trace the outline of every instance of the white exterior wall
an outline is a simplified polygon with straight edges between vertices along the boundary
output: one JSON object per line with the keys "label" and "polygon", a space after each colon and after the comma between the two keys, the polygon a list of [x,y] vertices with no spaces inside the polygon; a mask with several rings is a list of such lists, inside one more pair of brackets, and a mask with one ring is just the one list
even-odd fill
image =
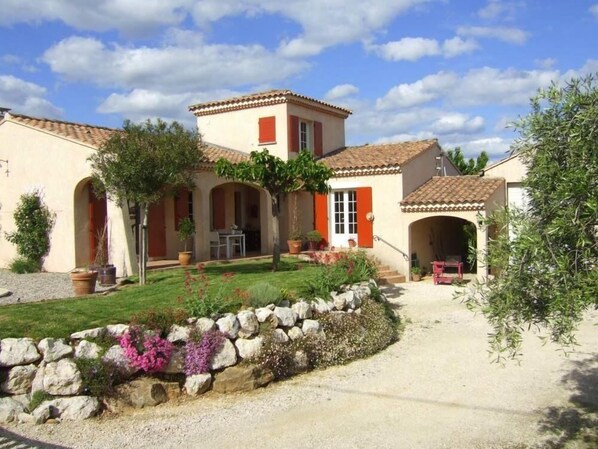
{"label": "white exterior wall", "polygon": [[[17,254],[16,247],[4,239],[4,232],[11,232],[15,230],[13,214],[21,195],[30,191],[34,188],[39,188],[43,193],[44,202],[56,216],[55,225],[50,235],[51,243],[50,251],[44,262],[44,269],[53,272],[66,272],[76,267],[76,245],[87,244],[76,238],[75,221],[76,208],[75,201],[75,188],[91,176],[91,168],[87,159],[94,150],[85,145],[7,120],[0,124],[0,158],[9,160],[9,175],[0,174],[0,224],[2,231],[0,242],[0,267],[6,267]],[[109,202],[108,207],[109,228],[112,233],[110,237],[110,253],[117,259],[110,261],[116,265],[118,275],[134,273],[135,265],[129,254],[126,228],[129,223],[123,223],[124,217],[128,220],[128,215],[115,205]]]}
{"label": "white exterior wall", "polygon": [[[442,153],[440,147],[436,145],[410,161],[402,167],[403,181],[403,194],[401,200],[421,186],[434,176],[441,176],[445,171],[447,176],[455,176],[459,174],[452,164],[448,162],[448,158]],[[440,156],[444,159],[436,160],[436,156]],[[435,167],[441,167],[440,171]]]}
{"label": "white exterior wall", "polygon": [[506,181],[505,187],[506,203],[508,206],[523,209],[527,208],[528,199],[527,195],[522,186],[522,182],[527,174],[527,168],[523,163],[518,155],[514,155],[492,165],[484,171],[484,176],[489,177],[503,177]]}
{"label": "white exterior wall", "polygon": [[[197,125],[204,141],[248,153],[255,150],[259,151],[265,149],[284,160],[288,160],[288,121],[286,104],[278,104],[276,105],[256,107],[197,117]],[[276,116],[276,144],[259,145],[259,118]]]}

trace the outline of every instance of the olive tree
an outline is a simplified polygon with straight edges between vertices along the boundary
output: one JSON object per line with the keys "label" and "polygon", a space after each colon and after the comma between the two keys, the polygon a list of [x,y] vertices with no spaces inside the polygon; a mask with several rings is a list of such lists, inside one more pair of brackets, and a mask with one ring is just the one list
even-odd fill
{"label": "olive tree", "polygon": [[325,165],[319,162],[315,161],[311,153],[307,151],[300,152],[297,158],[284,161],[278,157],[269,154],[268,150],[250,152],[249,161],[234,164],[225,159],[220,159],[216,165],[215,172],[217,176],[254,184],[264,189],[271,195],[271,212],[273,227],[273,270],[277,270],[280,260],[280,232],[279,219],[281,198],[294,192],[305,191],[312,193],[327,193],[329,189],[328,181],[332,176],[333,172]]}
{"label": "olive tree", "polygon": [[125,120],[122,132],[117,132],[100,147],[90,158],[94,183],[98,187],[119,202],[127,201],[140,205],[140,224],[139,277],[141,285],[145,283],[147,252],[147,221],[149,205],[159,200],[165,195],[182,186],[193,187],[193,175],[202,160],[202,145],[200,135],[195,131],[189,131],[176,121],[170,124],[158,119],[154,122],[148,120],[140,125]]}
{"label": "olive tree", "polygon": [[574,344],[575,329],[587,309],[598,307],[598,86],[593,75],[567,82],[563,87],[555,84],[539,92],[531,102],[531,112],[516,123],[521,135],[514,144],[513,151],[518,151],[527,169],[527,177],[523,183],[530,201],[526,211],[508,210],[495,215],[486,223],[501,231],[489,243],[485,265],[492,267],[495,277],[484,285],[479,285],[466,296],[469,306],[482,311],[495,329],[491,337],[491,346],[501,356],[503,352],[515,357],[520,350],[522,331],[530,326],[548,329],[551,340],[566,345]]}

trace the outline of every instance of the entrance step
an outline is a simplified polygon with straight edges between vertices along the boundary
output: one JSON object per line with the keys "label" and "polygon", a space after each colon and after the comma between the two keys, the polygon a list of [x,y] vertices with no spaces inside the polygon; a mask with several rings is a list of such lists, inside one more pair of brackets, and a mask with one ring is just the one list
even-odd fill
{"label": "entrance step", "polygon": [[389,284],[406,283],[406,277],[395,270],[390,269],[390,267],[386,266],[378,265],[378,280],[380,284]]}

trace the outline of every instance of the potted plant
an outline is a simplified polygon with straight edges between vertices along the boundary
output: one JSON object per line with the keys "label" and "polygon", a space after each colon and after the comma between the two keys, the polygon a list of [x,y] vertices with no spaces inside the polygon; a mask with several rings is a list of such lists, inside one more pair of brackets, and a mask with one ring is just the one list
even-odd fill
{"label": "potted plant", "polygon": [[314,251],[318,250],[319,245],[322,240],[322,234],[317,230],[312,230],[307,233],[306,236],[308,243],[308,247],[310,251]]}
{"label": "potted plant", "polygon": [[116,283],[116,267],[112,264],[108,264],[108,250],[106,226],[105,224],[102,229],[97,232],[97,242],[96,251],[93,268],[91,271],[97,271],[98,280],[100,285],[104,286],[115,285]]}
{"label": "potted plant", "polygon": [[302,235],[299,229],[293,229],[289,234],[287,242],[289,249],[289,254],[300,254],[302,245]]}
{"label": "potted plant", "polygon": [[411,280],[415,282],[417,282],[421,281],[422,271],[420,267],[418,266],[413,266],[411,269]]}
{"label": "potted plant", "polygon": [[87,267],[82,268],[76,268],[70,272],[70,276],[72,283],[75,295],[78,296],[83,296],[91,294],[95,292],[95,286],[97,279],[98,275],[98,271],[90,269]]}
{"label": "potted plant", "polygon": [[180,219],[179,223],[178,236],[180,241],[184,242],[184,251],[180,251],[178,254],[178,258],[180,265],[185,266],[190,265],[192,257],[192,252],[187,250],[188,239],[195,234],[195,225],[193,221],[188,217]]}

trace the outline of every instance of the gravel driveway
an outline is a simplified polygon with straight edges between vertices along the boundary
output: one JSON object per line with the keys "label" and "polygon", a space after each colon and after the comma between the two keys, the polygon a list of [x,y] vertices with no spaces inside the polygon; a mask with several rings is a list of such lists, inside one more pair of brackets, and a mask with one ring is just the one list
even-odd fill
{"label": "gravel driveway", "polygon": [[[511,448],[520,443],[533,444],[551,436],[540,428],[549,427],[582,395],[586,405],[598,406],[596,385],[598,336],[595,325],[598,321],[598,313],[593,312],[583,324],[578,335],[580,346],[568,359],[550,343],[544,347],[536,336],[526,336],[521,364],[510,362],[505,366],[490,363],[486,338],[489,328],[484,319],[469,312],[459,302],[451,300],[453,287],[418,283],[394,289],[394,303],[400,306],[400,313],[410,321],[401,340],[376,356],[347,365],[311,373],[243,395],[220,396],[213,393],[177,406],[169,404],[119,417],[43,426],[9,426],[8,430],[30,439],[70,448],[236,448],[240,447],[285,448]],[[31,447],[45,447],[30,441]]]}

